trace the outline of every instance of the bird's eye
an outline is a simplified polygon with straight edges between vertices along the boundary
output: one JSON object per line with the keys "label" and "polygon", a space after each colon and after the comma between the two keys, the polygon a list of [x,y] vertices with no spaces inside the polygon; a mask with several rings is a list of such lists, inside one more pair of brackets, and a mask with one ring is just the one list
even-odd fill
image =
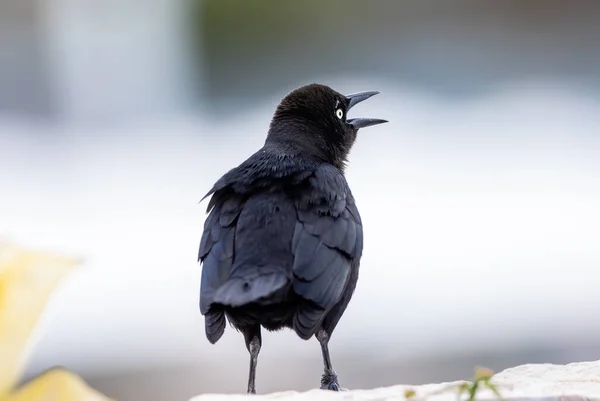
{"label": "bird's eye", "polygon": [[344,114],[342,109],[340,108],[339,107],[336,111],[336,116],[340,119],[342,119]]}

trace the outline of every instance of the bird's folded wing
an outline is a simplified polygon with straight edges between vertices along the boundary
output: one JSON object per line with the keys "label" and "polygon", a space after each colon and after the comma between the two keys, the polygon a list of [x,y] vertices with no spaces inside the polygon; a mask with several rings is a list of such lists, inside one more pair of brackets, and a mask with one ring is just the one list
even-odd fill
{"label": "bird's folded wing", "polygon": [[324,213],[323,205],[314,206],[306,210],[298,210],[298,217],[292,242],[292,250],[294,254],[294,261],[293,270],[295,278],[293,286],[295,292],[304,298],[313,302],[325,310],[329,309],[337,303],[341,297],[350,273],[353,259],[361,257],[363,242],[362,224],[356,206],[352,202],[345,205],[340,214],[330,213]]}
{"label": "bird's folded wing", "polygon": [[231,197],[221,204],[217,204],[211,211],[205,222],[204,229],[200,244],[198,258],[202,263],[202,271],[200,297],[200,308],[202,314],[206,314],[209,310],[213,294],[221,285],[227,281],[232,267],[234,255],[235,235],[235,222],[242,208],[240,199],[236,197]]}

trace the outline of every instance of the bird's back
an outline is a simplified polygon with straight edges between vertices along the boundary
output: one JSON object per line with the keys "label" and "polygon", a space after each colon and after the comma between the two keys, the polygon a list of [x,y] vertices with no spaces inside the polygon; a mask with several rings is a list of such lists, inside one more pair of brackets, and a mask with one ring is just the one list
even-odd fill
{"label": "bird's back", "polygon": [[342,297],[348,281],[352,279],[351,269],[356,266],[362,250],[362,229],[359,216],[342,175],[333,168],[328,170],[309,160],[300,159],[262,150],[258,152],[237,168],[231,171],[215,184],[209,207],[211,211],[206,221],[199,257],[203,264],[200,308],[206,319],[207,336],[211,342],[217,341],[225,328],[225,314],[234,326],[243,326],[257,323],[270,330],[291,326],[303,338],[310,337],[318,325]]}
{"label": "bird's back", "polygon": [[[243,203],[235,225],[235,234],[233,250],[234,257],[225,283],[222,283],[213,296],[212,302],[238,308],[252,304],[263,307],[269,305],[284,303],[287,299],[288,293],[293,277],[293,256],[291,250],[291,241],[294,232],[296,217],[296,211],[291,201],[281,188],[270,187],[268,191],[263,189],[248,196]],[[278,325],[284,324],[284,316],[266,319],[260,323],[267,324],[272,323]],[[276,322],[269,322],[275,318]]]}

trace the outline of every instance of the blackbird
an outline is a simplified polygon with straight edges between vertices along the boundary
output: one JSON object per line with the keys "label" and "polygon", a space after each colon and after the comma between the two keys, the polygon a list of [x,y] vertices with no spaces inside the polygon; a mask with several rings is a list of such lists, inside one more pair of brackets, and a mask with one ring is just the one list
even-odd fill
{"label": "blackbird", "polygon": [[355,290],[363,247],[362,221],[353,196],[344,174],[347,159],[359,129],[388,122],[380,119],[347,118],[348,111],[357,104],[379,93],[375,91],[357,93],[345,96],[325,85],[311,84],[296,89],[283,98],[272,117],[264,146],[239,165],[222,176],[202,199],[211,196],[199,248],[199,261],[202,265],[200,292],[200,310],[205,319],[206,338],[214,345],[224,333],[227,319],[232,327],[243,334],[246,346],[251,356],[247,392],[256,394],[255,381],[257,361],[261,346],[261,328],[272,331],[290,327],[301,339],[307,340],[314,335],[320,344],[324,366],[320,389],[339,391],[340,386],[329,355],[328,343]]}

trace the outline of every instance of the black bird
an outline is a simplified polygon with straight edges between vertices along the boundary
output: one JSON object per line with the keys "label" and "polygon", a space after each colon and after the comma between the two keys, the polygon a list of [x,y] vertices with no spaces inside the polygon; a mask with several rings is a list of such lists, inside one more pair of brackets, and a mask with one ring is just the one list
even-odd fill
{"label": "black bird", "polygon": [[251,358],[247,393],[255,393],[255,378],[258,355],[261,347],[261,326],[269,331],[291,327],[301,339],[307,340],[314,335],[320,343],[324,365],[320,388],[339,391],[340,387],[329,356],[328,343],[355,290],[363,247],[363,232],[361,218],[344,175],[345,166],[359,129],[387,122],[386,120],[361,118],[347,119],[347,113],[353,106],[380,92],[363,92],[345,96],[324,85],[312,84],[294,90],[283,99],[276,109],[263,147],[238,166],[221,177],[203,199],[211,195],[199,249],[199,260],[202,264],[200,296],[200,311],[205,317],[206,336],[211,343],[216,343],[224,332],[227,319],[232,326],[243,334]]}

